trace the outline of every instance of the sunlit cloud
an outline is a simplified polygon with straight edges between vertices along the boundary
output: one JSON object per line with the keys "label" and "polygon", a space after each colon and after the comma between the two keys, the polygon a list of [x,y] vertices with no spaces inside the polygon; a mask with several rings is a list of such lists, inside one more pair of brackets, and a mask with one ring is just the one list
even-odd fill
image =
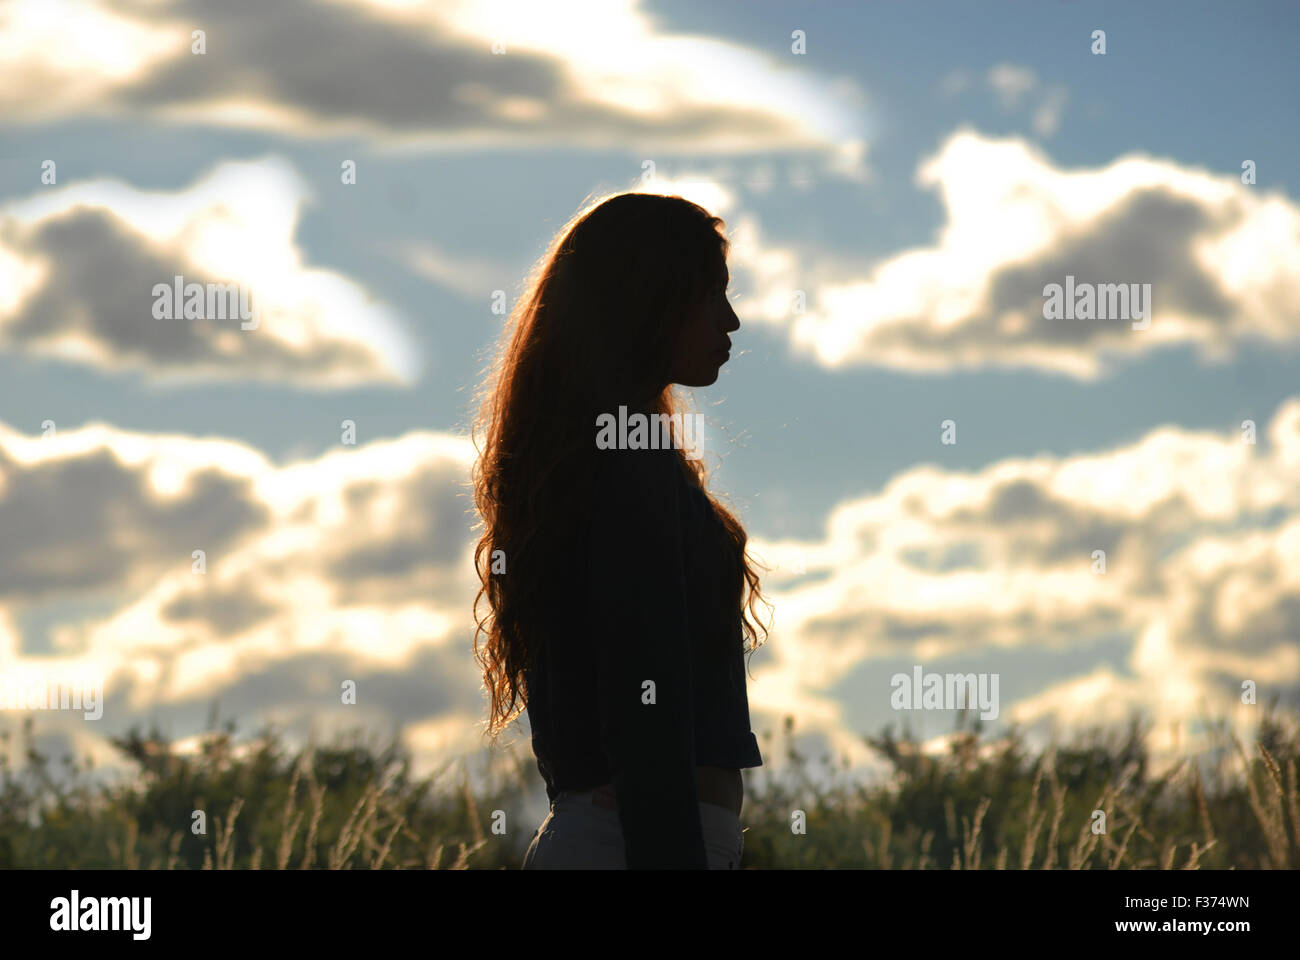
{"label": "sunlit cloud", "polygon": [[637,0],[568,0],[540,5],[522,0],[423,4],[362,0],[165,0],[144,4],[22,0],[3,12],[0,102],[13,120],[41,122],[74,116],[130,116],[266,130],[299,138],[367,135],[388,146],[441,147],[540,144],[704,151],[827,150],[871,136],[869,104],[852,79],[820,76],[792,54],[789,61],[723,38],[665,32]]}
{"label": "sunlit cloud", "polygon": [[[929,373],[976,367],[1028,367],[1091,380],[1108,373],[1118,360],[1177,345],[1195,346],[1209,360],[1227,360],[1238,342],[1251,337],[1294,346],[1300,337],[1300,209],[1283,195],[1243,186],[1235,174],[1217,174],[1142,155],[1124,156],[1099,169],[1064,170],[1021,139],[992,139],[961,129],[917,167],[916,185],[939,192],[947,218],[934,244],[897,252],[874,264],[854,263],[840,252],[768,244],[754,213],[740,215],[734,264],[748,274],[753,293],[737,308],[742,317],[784,331],[796,353],[825,367],[880,366]],[[1045,286],[1066,283],[1067,275],[1081,284],[1151,284],[1149,327],[1135,330],[1132,318],[1045,319]]]}
{"label": "sunlit cloud", "polygon": [[[0,428],[0,539],[28,546],[5,553],[0,578],[0,669],[94,670],[105,678],[106,712],[114,727],[159,710],[197,723],[214,700],[235,717],[271,720],[288,729],[400,725],[423,751],[474,749],[481,731],[464,720],[482,714],[481,678],[470,656],[474,540],[466,486],[475,451],[465,437],[418,431],[279,465],[240,442],[138,433],[96,424],[39,438]],[[763,588],[774,607],[773,634],[751,662],[750,711],[757,731],[777,728],[785,716],[862,771],[873,765],[836,684],[861,665],[903,657],[929,663],[968,654],[999,670],[1016,653],[1088,648],[1102,637],[1127,637],[1126,663],[1060,670],[1046,687],[1003,706],[1002,718],[1031,726],[1146,713],[1162,725],[1185,718],[1199,703],[1220,716],[1235,711],[1243,679],[1258,683],[1261,695],[1300,696],[1300,571],[1292,561],[1300,541],[1300,397],[1260,424],[1258,447],[1237,436],[1161,428],[1124,447],[1063,457],[1012,458],[971,473],[920,465],[900,472],[881,491],[838,504],[827,516],[825,537],[809,541],[749,540],[752,554],[771,569]],[[340,686],[349,679],[359,684],[358,709],[341,705]],[[23,624],[48,623],[35,634]]]}
{"label": "sunlit cloud", "polygon": [[144,79],[182,49],[188,48],[189,32],[181,23],[161,25],[143,16],[121,10],[121,5],[88,0],[9,0],[0,7],[0,111],[12,119],[62,115],[95,108]]}
{"label": "sunlit cloud", "polygon": [[[108,178],[49,188],[0,208],[0,277],[10,281],[0,301],[0,340],[9,351],[92,366],[105,371],[140,373],[151,379],[291,381],[299,387],[333,388],[373,383],[410,384],[419,372],[417,354],[399,316],[351,278],[305,263],[297,238],[302,209],[314,196],[305,181],[283,160],[270,158],[221,164],[187,188],[175,191],[144,191]],[[193,316],[185,311],[191,283],[199,294]],[[209,288],[228,292],[212,298]]]}
{"label": "sunlit cloud", "polygon": [[[1004,708],[1004,719],[1030,725],[1056,722],[1062,728],[1123,721],[1137,711],[1164,725],[1204,715],[1236,717],[1245,680],[1258,686],[1260,704],[1273,693],[1294,704],[1300,695],[1300,565],[1300,398],[1292,398],[1260,427],[1258,446],[1239,436],[1159,428],[1131,445],[1091,454],[1002,460],[972,474],[919,465],[899,473],[877,494],[840,504],[829,514],[825,537],[811,541],[750,540],[755,554],[777,568],[769,594],[779,614],[770,649],[775,660],[756,676],[756,692],[773,673],[786,701],[821,697],[851,669],[873,661],[915,658],[925,662],[975,655],[985,664],[1010,664],[1016,652],[1080,649],[1117,636],[1127,638],[1129,653],[1122,672],[1103,664],[1084,674],[1066,673],[1042,691]],[[889,689],[882,684],[876,695],[886,703]]]}
{"label": "sunlit cloud", "polygon": [[[239,442],[129,432],[97,424],[34,438],[0,427],[0,538],[28,545],[23,551],[6,551],[0,573],[0,670],[98,674],[104,680],[106,729],[161,711],[192,722],[216,700],[228,714],[282,723],[300,735],[320,725],[387,727],[452,711],[471,712],[481,708],[469,647],[468,611],[475,587],[464,485],[473,453],[467,438],[422,431],[279,466]],[[49,624],[43,635],[25,635],[20,625],[35,612]],[[341,686],[350,679],[359,690],[356,710],[341,705]],[[93,598],[108,609],[87,615],[84,602]]]}

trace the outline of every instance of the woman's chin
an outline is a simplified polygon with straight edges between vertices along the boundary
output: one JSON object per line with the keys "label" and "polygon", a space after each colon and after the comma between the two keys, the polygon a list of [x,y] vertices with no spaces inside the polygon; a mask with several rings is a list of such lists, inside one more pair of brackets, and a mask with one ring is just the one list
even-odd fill
{"label": "woman's chin", "polygon": [[712,367],[707,370],[695,374],[689,377],[683,377],[672,382],[679,385],[689,387],[704,387],[714,384],[718,379],[720,368],[716,367]]}

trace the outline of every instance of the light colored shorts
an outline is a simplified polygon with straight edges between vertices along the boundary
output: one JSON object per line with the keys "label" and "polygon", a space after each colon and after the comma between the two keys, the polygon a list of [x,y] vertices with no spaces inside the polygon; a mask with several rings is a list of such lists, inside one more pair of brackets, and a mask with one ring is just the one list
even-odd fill
{"label": "light colored shorts", "polygon": [[[523,861],[523,869],[626,869],[625,850],[621,822],[618,811],[592,803],[592,791],[560,793],[551,804],[550,810],[534,834]],[[729,808],[701,801],[699,807],[709,869],[739,869],[744,846],[743,827],[739,818]]]}

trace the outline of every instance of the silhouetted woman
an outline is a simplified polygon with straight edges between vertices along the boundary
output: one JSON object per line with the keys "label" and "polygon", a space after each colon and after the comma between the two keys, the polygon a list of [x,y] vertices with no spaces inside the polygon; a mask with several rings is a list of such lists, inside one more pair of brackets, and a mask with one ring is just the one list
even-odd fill
{"label": "silhouetted woman", "polygon": [[[739,322],[728,301],[727,244],[721,220],[681,197],[628,193],[591,205],[564,227],[540,262],[508,323],[474,425],[486,435],[474,472],[474,495],[484,528],[474,556],[482,586],[475,601],[475,653],[485,673],[492,739],[526,707],[551,810],[534,834],[523,867],[738,868],[743,848],[741,769],[763,764],[750,724],[743,653],[760,645],[746,612],[760,599],[759,580],[745,556],[746,533],[734,517],[705,491],[694,414],[682,416],[671,385],[706,386],[715,382]],[[492,612],[479,621],[478,602],[486,592]]]}

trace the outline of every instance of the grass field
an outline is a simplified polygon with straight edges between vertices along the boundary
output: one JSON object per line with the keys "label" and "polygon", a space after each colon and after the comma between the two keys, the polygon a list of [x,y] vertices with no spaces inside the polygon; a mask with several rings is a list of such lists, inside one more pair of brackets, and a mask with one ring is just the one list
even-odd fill
{"label": "grass field", "polygon": [[[1219,729],[1212,763],[1183,761],[1162,775],[1152,776],[1140,721],[1121,736],[1090,732],[1043,755],[1030,755],[1018,734],[991,741],[974,732],[959,733],[947,755],[924,754],[913,739],[888,731],[865,740],[893,767],[889,782],[866,787],[852,782],[825,757],[821,774],[791,746],[793,721],[786,719],[780,774],[766,767],[746,772],[744,867],[795,869],[1293,869],[1300,867],[1299,722],[1265,707],[1258,740],[1248,747]],[[394,744],[370,745],[360,733],[292,754],[268,731],[240,742],[231,725],[206,735],[198,754],[180,755],[156,737],[134,732],[114,743],[139,776],[115,786],[92,785],[89,766],[64,756],[61,776],[51,775],[52,760],[32,747],[34,724],[29,715],[18,730],[0,734],[0,868],[336,869],[517,869],[536,824],[525,820],[523,798],[541,784],[534,766],[500,760],[490,766],[489,787],[476,796],[451,765],[421,780],[410,777],[410,758]]]}

